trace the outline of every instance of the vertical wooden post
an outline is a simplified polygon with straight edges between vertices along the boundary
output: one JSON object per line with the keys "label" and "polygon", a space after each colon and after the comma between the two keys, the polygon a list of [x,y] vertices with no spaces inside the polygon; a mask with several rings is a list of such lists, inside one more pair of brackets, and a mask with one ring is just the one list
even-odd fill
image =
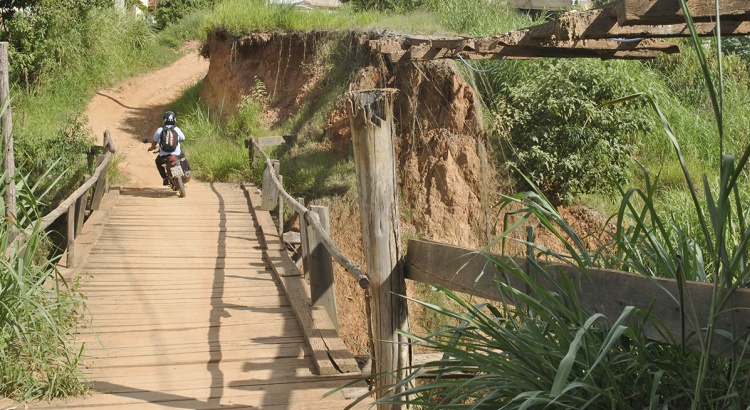
{"label": "vertical wooden post", "polygon": [[264,174],[262,186],[262,196],[261,209],[265,211],[271,211],[276,207],[278,200],[278,190],[272,179],[270,172],[271,168],[278,179],[279,173],[280,165],[278,160],[271,160],[271,167],[266,166],[264,169]]}
{"label": "vertical wooden post", "polygon": [[[278,197],[278,224],[279,224],[278,228],[279,236],[283,242],[284,224],[284,199],[280,194]],[[279,183],[283,188],[283,176],[279,174]]]}
{"label": "vertical wooden post", "polygon": [[[309,228],[307,237],[310,251],[309,258],[311,298],[314,306],[324,306],[332,322],[337,329],[339,328],[338,323],[332,260],[331,256],[327,249],[313,230]],[[328,208],[320,206],[312,206],[311,211],[316,214],[322,227],[327,235],[330,231],[330,221]]]}
{"label": "vertical wooden post", "polygon": [[74,242],[76,234],[76,206],[77,205],[73,204],[69,206],[67,213],[67,248],[66,267],[72,268],[75,262]]}
{"label": "vertical wooden post", "polygon": [[[77,235],[79,235],[83,227],[85,218],[86,210],[88,202],[89,192],[87,191],[77,200],[75,205],[76,207],[75,224],[76,222],[75,233]],[[82,185],[86,183],[91,177],[90,175],[85,175]]]}
{"label": "vertical wooden post", "polygon": [[[410,356],[406,338],[395,331],[401,329],[408,331],[408,313],[405,299],[398,295],[405,295],[406,287],[400,263],[400,247],[399,216],[395,167],[395,154],[393,130],[393,101],[397,90],[383,89],[348,93],[348,101],[358,187],[361,222],[367,270],[371,281],[373,302],[373,319],[375,346],[374,374],[387,372],[387,376],[376,378],[375,383],[378,398],[389,395],[388,387],[405,378]],[[379,405],[377,409],[401,409],[396,405]],[[397,394],[404,389],[392,391]]]}
{"label": "vertical wooden post", "polygon": [[[9,75],[9,60],[8,56],[9,46],[9,42],[0,42],[0,107],[5,106],[1,119],[2,124],[3,140],[2,146],[3,152],[3,170],[6,174],[4,183],[6,187],[5,196],[5,205],[6,203],[5,215],[15,221],[17,213],[16,193],[14,180],[15,172],[15,168],[14,153],[12,131],[12,114],[10,102]],[[15,237],[16,228],[12,227],[11,236]]]}
{"label": "vertical wooden post", "polygon": [[[105,192],[107,180],[106,176],[107,170],[103,170],[94,186],[94,192],[92,198],[91,206],[91,210],[98,210],[103,196]],[[104,161],[104,155],[98,155],[96,162],[96,168]]]}
{"label": "vertical wooden post", "polygon": [[249,160],[251,167],[254,167],[256,160],[257,156],[255,152],[255,147],[253,143],[253,138],[254,137],[250,136],[245,140],[245,145],[248,150]]}
{"label": "vertical wooden post", "polygon": [[[305,219],[305,215],[300,215],[300,244],[302,251],[302,255],[303,275],[305,278],[309,278],[309,257],[310,253],[309,248],[309,243],[307,237],[307,223]],[[304,198],[297,198],[298,202],[303,206],[306,204]]]}

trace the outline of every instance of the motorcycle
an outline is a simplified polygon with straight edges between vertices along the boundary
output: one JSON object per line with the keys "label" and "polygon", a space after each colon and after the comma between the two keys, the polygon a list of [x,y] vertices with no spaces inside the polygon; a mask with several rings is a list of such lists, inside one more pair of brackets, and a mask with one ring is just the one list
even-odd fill
{"label": "motorcycle", "polygon": [[[165,163],[162,164],[166,172],[168,183],[172,190],[178,191],[179,197],[183,198],[186,196],[185,183],[189,177],[185,173],[182,162],[187,161],[183,156],[182,158],[175,155],[169,155]],[[159,147],[152,150],[157,153],[159,153]],[[144,138],[143,143],[149,142]],[[152,148],[149,148],[148,151],[151,152]]]}
{"label": "motorcycle", "polygon": [[182,162],[187,160],[184,158],[180,158],[175,155],[170,155],[168,158],[166,163],[162,164],[166,172],[169,183],[173,191],[178,191],[179,197],[183,198],[186,196],[185,181],[186,176],[183,170]]}

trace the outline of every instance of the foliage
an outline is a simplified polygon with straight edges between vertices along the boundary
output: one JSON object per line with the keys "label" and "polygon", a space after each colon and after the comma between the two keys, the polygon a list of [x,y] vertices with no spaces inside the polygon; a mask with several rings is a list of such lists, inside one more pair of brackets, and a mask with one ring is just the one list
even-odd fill
{"label": "foliage", "polygon": [[[35,84],[26,84],[23,78],[15,78],[20,82],[11,83],[11,93],[13,100],[14,133],[16,157],[20,173],[27,174],[33,183],[41,182],[44,187],[50,181],[41,181],[42,175],[54,160],[59,160],[65,166],[59,169],[67,171],[61,182],[56,185],[52,197],[58,199],[68,195],[70,188],[80,184],[83,171],[87,166],[85,153],[94,141],[86,119],[81,113],[96,90],[130,74],[144,70],[173,57],[173,53],[160,47],[156,42],[156,38],[143,18],[117,13],[113,10],[93,9],[73,27],[67,27],[66,45],[68,49],[56,63],[56,68],[46,65]],[[154,58],[155,54],[164,54],[166,50],[166,57]],[[52,45],[42,44],[41,52]],[[20,56],[11,54],[11,61]]]}
{"label": "foliage", "polygon": [[257,123],[258,119],[254,117],[258,112],[253,103],[246,103],[245,108],[236,116],[228,120],[232,127],[222,127],[217,115],[211,112],[199,102],[200,83],[189,88],[170,108],[178,115],[180,128],[185,132],[186,140],[181,144],[191,165],[192,172],[195,177],[205,181],[239,181],[249,174],[249,166],[247,150],[244,146],[244,141],[247,135],[239,131],[244,127]]}
{"label": "foliage", "polygon": [[212,0],[163,0],[158,3],[157,9],[154,13],[154,17],[156,21],[157,28],[162,29],[182,19],[194,11],[208,7],[213,5],[214,1]]}
{"label": "foliage", "polygon": [[490,35],[532,25],[531,17],[527,14],[517,13],[511,2],[487,0],[474,0],[470,1],[458,0],[425,0],[425,8],[435,15],[444,26],[451,32],[475,36]]}
{"label": "foliage", "polygon": [[746,61],[750,61],[750,36],[739,36],[737,37],[730,37],[722,39],[722,44],[725,51],[730,54],[735,54],[739,56]]}
{"label": "foliage", "polygon": [[514,152],[508,163],[526,176],[556,203],[570,202],[575,194],[595,192],[611,192],[626,179],[629,158],[635,151],[633,136],[650,129],[650,123],[642,111],[620,107],[603,107],[602,103],[630,92],[632,86],[619,76],[617,64],[604,65],[596,62],[545,60],[535,64],[533,77],[515,78],[514,65],[502,65],[491,77],[493,92],[500,92],[502,97],[490,102],[509,130],[507,142]]}
{"label": "foliage", "polygon": [[0,38],[10,43],[9,58],[11,66],[11,82],[27,84],[27,90],[32,85],[37,85],[45,73],[53,72],[64,67],[66,61],[76,57],[73,54],[82,49],[81,38],[74,33],[86,20],[93,11],[112,7],[110,2],[103,0],[80,1],[72,3],[60,0],[37,0],[32,7],[19,10],[6,22],[6,30],[0,32]]}
{"label": "foliage", "polygon": [[348,2],[355,6],[355,9],[360,10],[376,10],[380,11],[389,10],[396,12],[414,11],[414,10],[423,4],[424,0],[348,0]]}
{"label": "foliage", "polygon": [[[0,263],[0,380],[0,395],[23,401],[69,396],[84,393],[87,387],[78,367],[82,350],[78,350],[71,344],[71,335],[77,324],[84,306],[77,283],[67,283],[56,269],[54,260],[46,260],[46,255],[41,253],[46,236],[38,222],[40,199],[38,187],[30,185],[27,177],[21,177],[16,185],[18,197],[19,214],[17,223],[4,218],[0,223],[0,248],[7,249],[6,257]],[[17,241],[10,245],[11,228],[22,230],[28,227],[34,228],[24,245]]]}

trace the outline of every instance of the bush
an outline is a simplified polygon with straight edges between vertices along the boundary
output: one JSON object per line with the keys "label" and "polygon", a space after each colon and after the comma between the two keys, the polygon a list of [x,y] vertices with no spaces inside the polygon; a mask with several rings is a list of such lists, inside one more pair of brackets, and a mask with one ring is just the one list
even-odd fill
{"label": "bush", "polygon": [[348,0],[357,10],[376,10],[380,11],[389,10],[401,12],[408,11],[412,11],[423,4],[423,0]]}
{"label": "bush", "polygon": [[513,150],[508,164],[527,177],[555,203],[569,202],[576,194],[614,191],[615,187],[627,179],[629,165],[627,161],[636,149],[632,135],[651,129],[651,122],[642,111],[633,110],[623,106],[603,107],[603,103],[632,92],[632,87],[622,78],[628,78],[618,72],[618,65],[592,61],[553,61],[546,60],[533,64],[536,75],[514,77],[515,65],[506,63],[491,81],[501,97],[491,102],[498,117],[502,118],[508,133],[507,145]]}
{"label": "bush", "polygon": [[154,17],[156,21],[157,28],[161,30],[174,23],[196,10],[212,4],[211,0],[163,0],[158,3],[157,9],[154,13]]}

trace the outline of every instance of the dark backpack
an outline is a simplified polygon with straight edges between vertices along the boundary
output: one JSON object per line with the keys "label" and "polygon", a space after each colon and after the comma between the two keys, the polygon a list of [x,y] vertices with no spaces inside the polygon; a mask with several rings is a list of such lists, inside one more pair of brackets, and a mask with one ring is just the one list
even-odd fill
{"label": "dark backpack", "polygon": [[174,152],[179,144],[179,137],[177,131],[172,127],[163,127],[159,141],[159,145],[161,150],[167,152]]}

